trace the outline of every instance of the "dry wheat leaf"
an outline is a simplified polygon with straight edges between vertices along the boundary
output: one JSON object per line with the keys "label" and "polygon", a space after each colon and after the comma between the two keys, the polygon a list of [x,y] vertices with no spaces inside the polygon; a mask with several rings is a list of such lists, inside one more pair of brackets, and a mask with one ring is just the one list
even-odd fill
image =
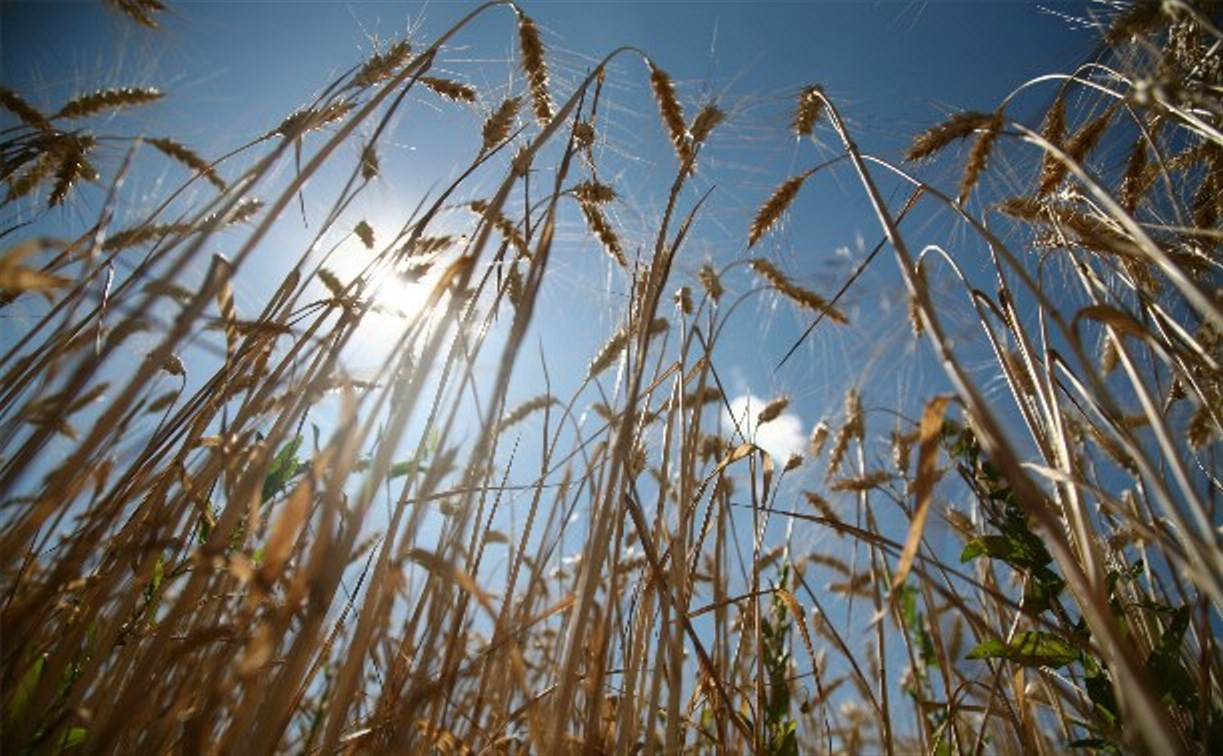
{"label": "dry wheat leaf", "polygon": [[915,487],[915,504],[911,523],[892,583],[893,591],[904,583],[916,557],[929,513],[935,479],[938,447],[938,440],[941,434],[944,416],[950,397],[941,395],[931,400],[926,406],[920,425],[918,465]]}

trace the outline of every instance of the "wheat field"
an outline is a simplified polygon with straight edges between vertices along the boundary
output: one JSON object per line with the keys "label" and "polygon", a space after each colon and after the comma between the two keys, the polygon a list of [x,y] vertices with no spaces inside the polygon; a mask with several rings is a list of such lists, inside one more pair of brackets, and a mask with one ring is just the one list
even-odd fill
{"label": "wheat field", "polygon": [[[386,40],[264,133],[235,135],[228,153],[208,156],[140,119],[176,94],[145,86],[101,86],[55,104],[0,86],[0,159],[6,191],[0,223],[0,446],[0,739],[5,753],[1200,753],[1223,753],[1221,483],[1223,413],[1223,80],[1219,7],[1209,0],[1136,1],[1095,17],[1098,50],[1076,70],[1049,72],[910,135],[905,153],[875,152],[850,109],[816,82],[797,80],[771,121],[673,78],[653,52],[624,46],[580,65],[554,51],[525,3],[437,7],[455,19],[440,35]],[[414,123],[458,117],[461,136],[393,223],[365,211],[395,190],[397,149]],[[839,220],[812,198],[834,186],[864,211],[871,228],[850,264],[816,276],[783,247]],[[725,174],[738,143],[789,145],[798,162],[759,189]],[[494,78],[463,73],[473,23],[512,31],[515,49]],[[737,397],[737,364],[758,359],[805,377],[770,397]],[[795,449],[770,440],[796,431],[796,406],[819,391],[829,409]],[[112,0],[129,23],[155,30],[173,10],[158,0]],[[619,118],[638,124],[658,161],[630,160]],[[783,348],[743,351],[776,331]],[[751,208],[735,216],[718,203],[727,195]]]}

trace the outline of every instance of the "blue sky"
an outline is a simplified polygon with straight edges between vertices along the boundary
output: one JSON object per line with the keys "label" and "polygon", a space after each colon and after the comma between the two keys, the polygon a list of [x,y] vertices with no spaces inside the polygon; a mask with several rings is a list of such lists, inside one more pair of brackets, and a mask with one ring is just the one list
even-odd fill
{"label": "blue sky", "polygon": [[[990,110],[1011,89],[1039,74],[1070,69],[1094,50],[1096,33],[1075,28],[1061,14],[1082,14],[1096,5],[999,1],[663,2],[524,2],[543,32],[558,98],[606,52],[620,45],[638,46],[673,76],[688,114],[713,98],[730,116],[703,153],[703,166],[684,197],[689,207],[704,190],[714,190],[676,267],[674,285],[691,283],[701,262],[726,263],[748,257],[743,234],[751,215],[782,179],[840,152],[830,131],[817,132],[818,143],[796,141],[786,131],[796,91],[816,82],[837,102],[863,150],[896,160],[913,134],[960,109]],[[219,155],[267,131],[378,46],[407,34],[426,43],[475,5],[467,2],[172,2],[159,31],[145,30],[93,2],[5,2],[0,8],[0,81],[48,111],[80,92],[111,86],[154,86],[166,92],[165,101],[108,120],[111,133],[170,135],[209,156]],[[817,421],[838,415],[848,386],[868,388],[868,405],[903,406],[946,387],[934,362],[912,358],[901,288],[889,255],[882,255],[844,301],[855,328],[820,327],[784,369],[774,367],[810,319],[777,298],[755,293],[739,305],[715,354],[732,397],[757,403],[783,393],[793,398],[790,414],[767,431],[768,446],[781,454],[799,448]],[[514,24],[509,9],[494,9],[463,30],[434,71],[467,82],[481,93],[474,109],[423,100],[384,145],[385,174],[353,211],[385,234],[431,189],[455,174],[477,136],[481,119],[508,91],[522,92]],[[879,230],[850,172],[838,167],[809,181],[788,219],[749,253],[768,257],[801,284],[830,295],[879,239]],[[580,228],[573,228],[574,252],[557,256],[543,299],[549,308],[534,336],[562,396],[576,387],[585,365],[621,315],[626,281]],[[644,244],[648,230],[676,166],[646,86],[644,66],[630,56],[620,59],[610,79],[602,152],[621,197],[611,214],[630,243]],[[251,314],[262,302],[261,279],[274,280],[282,249],[300,249],[312,231],[298,222],[284,224],[238,280],[239,309]],[[85,195],[84,207],[35,213],[36,225],[60,236],[90,220],[101,199]],[[128,191],[154,197],[178,177],[165,171],[134,175]],[[922,221],[924,241],[955,242],[957,233],[936,215]],[[542,372],[529,365],[509,402],[538,393]],[[1053,95],[1048,88],[1013,108],[1012,117],[1038,113]],[[308,215],[325,212],[325,179],[304,196]],[[355,350],[353,370],[373,369],[377,348]],[[748,292],[755,283],[744,274],[728,281],[735,293]],[[337,256],[357,262],[361,252],[351,240]],[[19,326],[10,314],[3,341],[9,344]],[[931,175],[954,181],[955,166]],[[353,261],[339,273],[354,276],[360,265]],[[374,331],[371,345],[388,335]]]}

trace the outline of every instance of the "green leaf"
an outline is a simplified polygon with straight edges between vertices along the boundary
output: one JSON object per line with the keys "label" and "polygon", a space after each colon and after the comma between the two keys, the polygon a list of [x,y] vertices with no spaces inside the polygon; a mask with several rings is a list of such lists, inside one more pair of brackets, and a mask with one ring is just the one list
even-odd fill
{"label": "green leaf", "polygon": [[427,471],[427,467],[421,465],[414,459],[410,459],[392,464],[389,469],[387,479],[392,480],[406,476],[413,476],[422,471]]}
{"label": "green leaf", "polygon": [[[1089,697],[1094,704],[1096,713],[1110,725],[1115,727],[1119,726],[1121,722],[1112,684],[1105,672],[1097,667],[1085,676],[1085,686]],[[1089,665],[1084,666],[1095,666],[1094,661]]]}
{"label": "green leaf", "polygon": [[770,741],[766,752],[772,756],[798,756],[798,747],[796,733],[797,722],[789,720],[778,730]]}
{"label": "green leaf", "polygon": [[987,535],[972,539],[965,546],[960,558],[962,564],[983,555],[1000,560],[1020,569],[1038,569],[1050,563],[1051,557],[1038,538],[1029,532],[1024,534],[998,535]]}
{"label": "green leaf", "polygon": [[8,718],[10,722],[16,722],[21,720],[26,710],[30,698],[37,687],[45,664],[45,657],[39,656],[26,672],[22,675],[9,706]]}
{"label": "green leaf", "polygon": [[916,633],[919,653],[919,657],[927,667],[932,667],[936,665],[937,661],[936,650],[931,635],[926,631],[924,622],[918,624]]}
{"label": "green leaf", "polygon": [[146,621],[150,623],[154,621],[160,602],[160,598],[158,592],[164,577],[164,565],[162,557],[160,555],[155,563],[151,579],[145,590],[144,596],[146,603]]}
{"label": "green leaf", "polygon": [[263,485],[261,502],[266,502],[284,490],[288,483],[297,472],[301,464],[296,455],[302,443],[302,437],[298,435],[277,453],[269,469]]}
{"label": "green leaf", "polygon": [[1182,707],[1192,710],[1197,708],[1198,698],[1194,681],[1180,661],[1180,652],[1184,637],[1188,629],[1191,616],[1190,606],[1182,606],[1175,611],[1157,646],[1148,657],[1146,665],[1153,679],[1166,695]]}
{"label": "green leaf", "polygon": [[1065,586],[1065,581],[1051,573],[1040,577],[1034,575],[1026,582],[1024,594],[1023,607],[1028,611],[1034,614],[1038,614],[1050,608],[1053,602],[1058,597]]}
{"label": "green leaf", "polygon": [[910,628],[914,627],[918,624],[917,603],[917,591],[913,586],[903,585],[896,589],[897,598],[905,624]]}
{"label": "green leaf", "polygon": [[1079,655],[1075,649],[1056,635],[1037,631],[1027,631],[1017,634],[1008,644],[996,639],[985,640],[968,654],[968,659],[1004,659],[1024,666],[1033,667],[1045,666],[1055,668],[1065,666],[1076,660]]}
{"label": "green leaf", "polygon": [[84,741],[87,734],[87,729],[80,727],[71,727],[59,741],[58,746],[54,753],[59,754],[80,745]]}

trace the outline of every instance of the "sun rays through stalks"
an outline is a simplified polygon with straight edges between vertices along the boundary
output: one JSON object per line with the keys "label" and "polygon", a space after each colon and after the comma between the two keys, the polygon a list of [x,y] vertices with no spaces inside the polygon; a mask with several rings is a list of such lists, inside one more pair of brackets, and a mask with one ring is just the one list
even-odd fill
{"label": "sun rays through stalks", "polygon": [[[385,41],[309,102],[215,159],[180,139],[117,129],[175,101],[174,88],[105,87],[50,106],[33,94],[0,87],[5,224],[0,235],[0,310],[23,323],[0,352],[0,735],[5,753],[296,753],[1067,752],[1223,752],[1218,628],[1223,591],[1217,512],[1223,392],[1223,312],[1217,296],[1223,163],[1219,33],[1205,2],[1129,3],[1099,19],[1100,55],[1078,71],[1035,79],[919,133],[896,162],[865,152],[824,88],[806,85],[765,120],[799,164],[747,182],[715,150],[756,129],[730,92],[711,97],[628,47],[578,64],[516,5],[478,5],[436,38]],[[446,167],[415,190],[394,185],[417,122],[432,118],[467,139],[436,146]],[[755,393],[742,377],[776,358],[766,337],[809,326],[787,367]],[[472,21],[507,26],[518,47],[491,64],[467,47]],[[148,0],[110,3],[126,22],[157,29],[169,9]],[[626,113],[651,118],[651,151],[622,143]],[[835,190],[869,213],[851,220],[823,210]],[[857,234],[827,269],[814,257]],[[389,212],[371,196],[384,189],[399,203]]]}

